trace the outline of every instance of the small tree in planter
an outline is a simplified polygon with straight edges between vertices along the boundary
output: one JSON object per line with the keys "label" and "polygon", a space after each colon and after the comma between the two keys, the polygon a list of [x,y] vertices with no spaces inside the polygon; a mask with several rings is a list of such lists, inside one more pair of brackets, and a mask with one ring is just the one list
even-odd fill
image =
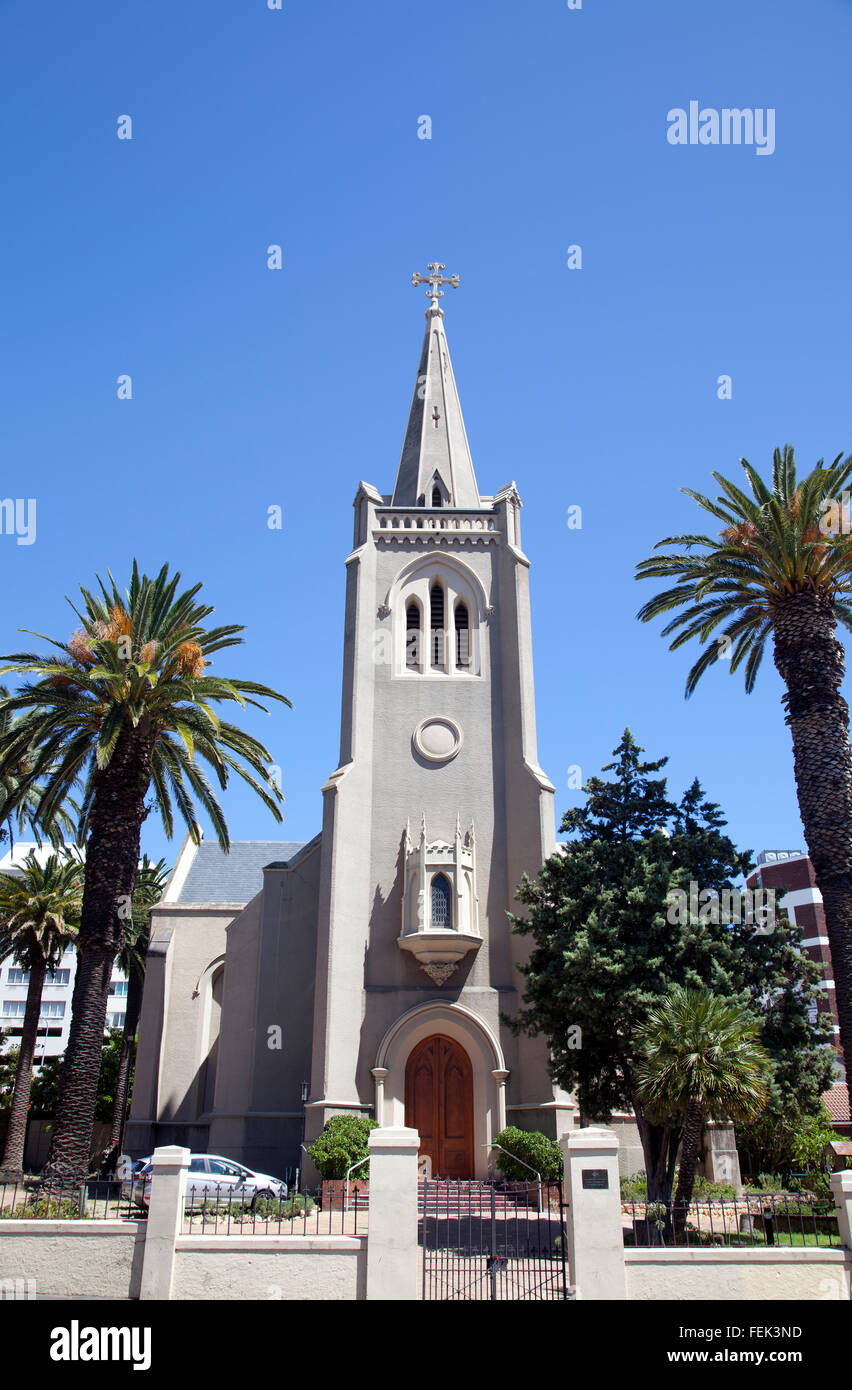
{"label": "small tree in planter", "polygon": [[510,1125],[502,1130],[493,1142],[501,1147],[496,1150],[496,1165],[507,1181],[517,1181],[528,1182],[532,1180],[531,1168],[540,1175],[543,1180],[557,1180],[562,1178],[563,1172],[562,1155],[558,1143],[539,1132],[526,1132]]}
{"label": "small tree in planter", "polygon": [[360,1162],[368,1158],[368,1142],[370,1131],[378,1127],[377,1122],[363,1115],[333,1115],[326,1123],[318,1138],[307,1148],[307,1152],[323,1179],[323,1197],[333,1197],[334,1187],[326,1191],[326,1183],[335,1180],[342,1180],[353,1165],[361,1163],[353,1182],[363,1182],[369,1177],[369,1162]]}

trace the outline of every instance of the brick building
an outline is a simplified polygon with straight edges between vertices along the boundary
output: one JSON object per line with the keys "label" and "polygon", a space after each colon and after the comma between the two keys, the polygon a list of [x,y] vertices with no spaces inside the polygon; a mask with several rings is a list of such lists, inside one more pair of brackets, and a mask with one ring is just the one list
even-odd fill
{"label": "brick building", "polygon": [[831,957],[821,896],[810,859],[803,850],[766,850],[757,855],[757,868],[747,881],[749,888],[775,889],[776,905],[786,910],[790,918],[804,930],[803,946],[810,958],[821,965],[824,977],[820,985],[824,999],[821,1007],[830,1014],[835,1048],[838,1056],[839,1079],[825,1095],[825,1101],[837,1129],[846,1135],[851,1131],[848,1095],[843,1079],[843,1059],[839,1044],[839,1028]]}

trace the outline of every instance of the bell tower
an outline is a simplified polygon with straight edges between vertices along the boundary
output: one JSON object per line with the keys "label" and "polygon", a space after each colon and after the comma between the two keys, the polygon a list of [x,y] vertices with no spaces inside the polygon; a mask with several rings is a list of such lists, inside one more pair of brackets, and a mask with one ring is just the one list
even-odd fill
{"label": "bell tower", "polygon": [[[555,848],[553,788],[537,760],[527,558],[521,546],[520,497],[513,481],[491,496],[480,495],[447,343],[441,298],[460,281],[435,262],[412,282],[427,285],[426,326],[393,493],[384,494],[362,481],[354,499],[354,542],[347,566],[340,763],[325,785],[320,875],[313,1057],[306,1130],[309,1142],[336,1111],[372,1114],[383,1124],[418,1123],[433,1172],[441,1159],[485,1173],[490,1142],[507,1122],[557,1135],[573,1125],[574,1105],[548,1078],[544,1041],[511,1035],[500,1019],[517,1011],[524,980],[515,967],[526,949],[506,920],[523,872],[534,874]],[[471,1098],[452,1118],[445,1077],[466,1076]],[[467,1126],[471,1132],[449,1135],[441,1125]]]}

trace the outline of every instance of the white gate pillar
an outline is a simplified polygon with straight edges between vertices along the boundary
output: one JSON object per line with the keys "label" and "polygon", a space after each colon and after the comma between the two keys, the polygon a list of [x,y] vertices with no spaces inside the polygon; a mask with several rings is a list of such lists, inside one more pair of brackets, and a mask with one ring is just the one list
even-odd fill
{"label": "white gate pillar", "polygon": [[187,1172],[190,1161],[190,1150],[177,1146],[165,1146],[155,1150],[151,1160],[152,1174],[141,1278],[140,1300],[166,1300],[171,1298],[175,1257],[176,1239],[182,1229]]}
{"label": "white gate pillar", "polygon": [[417,1130],[403,1127],[387,1127],[371,1130],[368,1142],[370,1154],[369,1187],[369,1212],[367,1246],[367,1300],[413,1300],[419,1297],[418,1199],[418,1154],[420,1139]]}
{"label": "white gate pillar", "polygon": [[627,1296],[618,1165],[618,1137],[609,1129],[588,1127],[566,1133],[559,1140],[563,1155],[569,1276],[579,1300],[625,1300]]}

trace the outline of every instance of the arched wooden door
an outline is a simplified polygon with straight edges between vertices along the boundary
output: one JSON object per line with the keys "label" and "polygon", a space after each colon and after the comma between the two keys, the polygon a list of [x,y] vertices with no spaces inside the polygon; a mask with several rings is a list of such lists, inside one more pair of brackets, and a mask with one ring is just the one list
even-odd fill
{"label": "arched wooden door", "polygon": [[407,1061],[405,1091],[406,1125],[419,1131],[421,1140],[419,1153],[430,1155],[433,1176],[456,1178],[473,1178],[473,1091],[471,1062],[463,1048],[445,1035],[433,1035],[416,1046]]}

